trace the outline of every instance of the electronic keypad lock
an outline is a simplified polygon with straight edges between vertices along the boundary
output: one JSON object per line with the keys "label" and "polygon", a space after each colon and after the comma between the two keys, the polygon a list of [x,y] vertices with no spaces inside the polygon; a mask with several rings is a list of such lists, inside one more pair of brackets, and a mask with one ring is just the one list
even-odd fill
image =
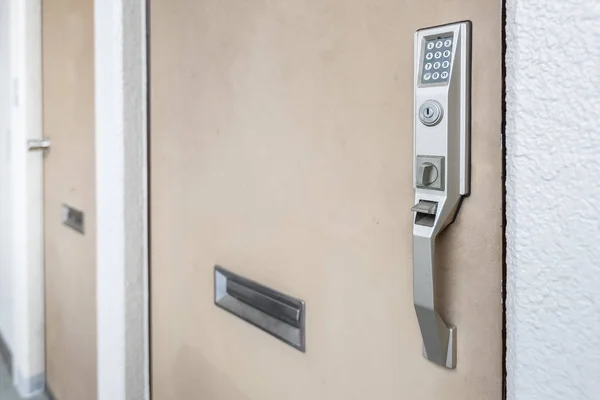
{"label": "electronic keypad lock", "polygon": [[435,293],[435,238],[455,219],[463,196],[468,196],[470,189],[470,86],[471,23],[467,21],[420,30],[415,33],[414,50],[415,63],[414,82],[414,162],[413,185],[415,192],[413,231],[413,241],[414,305],[424,344],[424,354],[427,359],[447,368],[456,368],[456,328],[445,321],[437,311]]}

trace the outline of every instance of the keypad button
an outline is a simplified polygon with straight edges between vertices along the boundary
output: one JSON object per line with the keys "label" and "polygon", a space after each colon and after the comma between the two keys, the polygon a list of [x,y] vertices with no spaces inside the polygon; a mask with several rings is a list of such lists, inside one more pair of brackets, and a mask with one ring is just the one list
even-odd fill
{"label": "keypad button", "polygon": [[436,62],[433,64],[433,68],[435,69],[439,69],[441,65],[440,62]]}
{"label": "keypad button", "polygon": [[427,60],[431,60],[433,57],[433,53],[427,53],[425,57]]}
{"label": "keypad button", "polygon": [[448,39],[444,41],[444,46],[447,47],[451,47],[452,43],[453,42],[449,39]]}
{"label": "keypad button", "polygon": [[446,79],[448,76],[449,75],[447,71],[443,71],[441,74],[441,78],[444,79]]}
{"label": "keypad button", "polygon": [[441,58],[442,54],[440,51],[439,51],[435,52],[434,58],[435,57],[437,59]]}
{"label": "keypad button", "polygon": [[434,72],[432,75],[432,77],[434,80],[439,78],[440,74],[438,72]]}
{"label": "keypad button", "polygon": [[450,53],[451,54],[450,50],[446,50],[443,52],[443,56],[446,58],[450,57]]}
{"label": "keypad button", "polygon": [[435,45],[436,48],[441,48],[443,45],[442,41],[437,41]]}
{"label": "keypad button", "polygon": [[449,61],[445,61],[442,63],[442,67],[444,68],[448,68],[449,66]]}
{"label": "keypad button", "polygon": [[430,80],[431,79],[431,75],[430,73],[426,73],[423,75],[423,79],[426,81]]}
{"label": "keypad button", "polygon": [[432,49],[434,48],[435,44],[432,42],[428,42],[427,45],[427,49],[431,50]]}
{"label": "keypad button", "polygon": [[425,66],[425,70],[427,70],[427,71],[431,69],[432,68],[432,64],[430,63],[426,63]]}

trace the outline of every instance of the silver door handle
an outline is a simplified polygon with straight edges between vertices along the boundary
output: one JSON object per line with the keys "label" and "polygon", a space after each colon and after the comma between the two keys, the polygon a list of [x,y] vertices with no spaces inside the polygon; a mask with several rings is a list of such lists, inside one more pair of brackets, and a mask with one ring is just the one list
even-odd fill
{"label": "silver door handle", "polygon": [[41,150],[48,150],[50,147],[51,143],[50,139],[46,138],[42,138],[44,139],[32,139],[27,141],[27,145],[28,151]]}
{"label": "silver door handle", "polygon": [[[414,305],[422,336],[424,347],[424,356],[437,364],[450,368],[456,368],[456,328],[443,320],[436,308],[435,283],[435,244],[437,235],[441,230],[436,224],[436,219],[439,225],[442,221],[437,213],[437,203],[428,201],[421,201],[412,208],[416,213],[416,222],[413,229],[413,287]],[[436,206],[428,205],[432,202]]]}

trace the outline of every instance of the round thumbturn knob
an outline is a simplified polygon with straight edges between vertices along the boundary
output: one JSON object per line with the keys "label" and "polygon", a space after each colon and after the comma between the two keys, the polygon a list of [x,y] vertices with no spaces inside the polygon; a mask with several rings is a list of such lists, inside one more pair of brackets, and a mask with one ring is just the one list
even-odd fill
{"label": "round thumbturn knob", "polygon": [[422,187],[423,186],[427,186],[435,182],[438,178],[438,170],[434,164],[426,162],[419,166],[418,174],[417,179],[417,185]]}
{"label": "round thumbturn knob", "polygon": [[443,111],[442,107],[440,103],[434,100],[427,100],[420,106],[419,111],[419,117],[422,123],[427,126],[433,126],[439,123],[442,117]]}

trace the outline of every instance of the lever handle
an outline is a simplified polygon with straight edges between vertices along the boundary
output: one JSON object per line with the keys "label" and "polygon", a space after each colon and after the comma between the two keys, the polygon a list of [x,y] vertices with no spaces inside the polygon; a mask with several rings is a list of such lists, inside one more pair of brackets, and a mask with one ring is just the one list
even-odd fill
{"label": "lever handle", "polygon": [[437,235],[434,230],[415,226],[415,231],[413,235],[413,285],[414,305],[423,340],[425,357],[438,364],[447,368],[456,368],[456,327],[446,324],[437,311],[435,299],[435,240]]}
{"label": "lever handle", "polygon": [[27,145],[29,151],[40,150],[48,150],[50,147],[50,143],[51,145],[50,139],[46,138],[42,138],[44,139],[32,139],[28,140]]}

